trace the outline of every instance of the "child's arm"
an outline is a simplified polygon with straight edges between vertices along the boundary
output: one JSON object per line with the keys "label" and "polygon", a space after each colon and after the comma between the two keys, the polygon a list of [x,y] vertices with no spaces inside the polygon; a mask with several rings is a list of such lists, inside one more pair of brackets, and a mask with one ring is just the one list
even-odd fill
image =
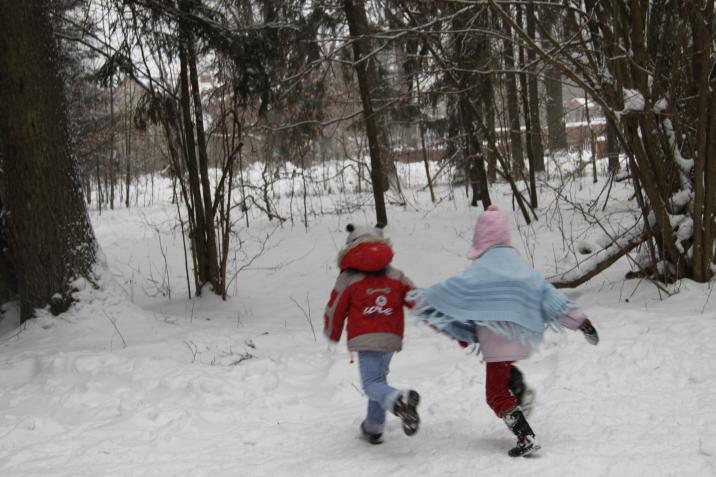
{"label": "child's arm", "polygon": [[324,335],[330,340],[336,342],[340,340],[345,321],[350,305],[350,293],[347,291],[351,281],[348,272],[342,272],[338,277],[331,293],[331,296],[324,312]]}
{"label": "child's arm", "polygon": [[403,288],[402,293],[403,293],[404,301],[405,306],[412,309],[414,305],[414,302],[405,300],[405,295],[416,287],[414,284],[405,274],[402,274],[400,281]]}
{"label": "child's arm", "polygon": [[[587,341],[593,345],[597,345],[599,341],[599,337],[597,332],[585,313],[580,309],[573,302],[569,301],[565,295],[548,282],[544,281],[544,290],[545,294],[543,304],[543,308],[547,308],[546,312],[556,317],[561,325],[569,329],[582,331]],[[569,304],[564,305],[565,301]]]}
{"label": "child's arm", "polygon": [[580,328],[580,327],[587,318],[587,316],[580,308],[575,308],[562,315],[558,318],[561,325],[571,330],[576,330]]}
{"label": "child's arm", "polygon": [[414,283],[400,270],[391,266],[389,266],[386,273],[387,277],[391,280],[396,281],[400,283],[399,288],[399,294],[404,306],[411,308],[414,306],[413,302],[406,300],[406,296],[409,292],[415,288]]}
{"label": "child's arm", "polygon": [[582,331],[588,343],[596,346],[599,342],[599,337],[597,331],[585,313],[580,309],[573,309],[559,317],[559,320],[562,325],[572,330],[578,330]]}

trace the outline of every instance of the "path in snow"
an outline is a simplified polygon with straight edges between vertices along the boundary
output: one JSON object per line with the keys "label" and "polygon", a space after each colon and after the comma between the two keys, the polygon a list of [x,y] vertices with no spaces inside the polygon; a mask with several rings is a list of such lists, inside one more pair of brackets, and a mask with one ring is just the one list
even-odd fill
{"label": "path in snow", "polygon": [[[129,214],[120,210],[97,219],[97,232],[117,283],[99,291],[86,290],[78,308],[60,318],[42,317],[0,336],[0,476],[259,476],[462,475],[697,476],[716,475],[716,414],[713,391],[716,386],[716,314],[707,303],[708,287],[683,281],[679,294],[662,302],[651,285],[622,281],[624,268],[615,268],[573,294],[597,324],[603,343],[591,348],[578,333],[551,334],[539,352],[520,365],[537,394],[537,406],[530,420],[544,449],[532,459],[511,459],[505,455],[513,439],[484,403],[484,363],[452,342],[409,320],[404,351],[395,356],[390,379],[396,385],[413,387],[422,393],[422,430],[411,439],[402,434],[397,418],[389,418],[384,445],[371,446],[358,439],[358,429],[366,403],[360,391],[357,366],[349,363],[344,344],[331,349],[320,334],[322,308],[335,278],[334,253],[343,240],[346,218],[329,217],[309,230],[282,228],[271,238],[276,247],[239,276],[236,297],[225,303],[207,296],[190,304],[183,299],[181,239],[167,226],[162,246],[166,246],[173,299],[163,298],[140,278],[161,277],[162,256],[147,220],[125,221]],[[395,263],[420,284],[428,284],[464,269],[463,254],[474,217],[472,210],[447,205],[428,217],[422,212],[391,210],[394,220],[389,230],[396,249]],[[549,263],[553,240],[538,241],[533,255]],[[169,213],[159,205],[152,220]]]}

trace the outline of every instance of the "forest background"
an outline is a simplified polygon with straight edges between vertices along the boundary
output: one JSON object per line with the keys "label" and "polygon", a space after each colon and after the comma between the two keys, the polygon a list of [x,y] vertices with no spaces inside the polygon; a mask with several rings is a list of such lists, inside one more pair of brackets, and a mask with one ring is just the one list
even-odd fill
{"label": "forest background", "polygon": [[[303,173],[309,165],[336,160],[357,171],[356,191],[371,190],[377,222],[387,223],[386,194],[389,190],[400,204],[405,202],[395,164],[399,161],[423,161],[433,202],[431,161],[468,190],[472,206],[491,204],[490,184],[506,181],[526,223],[537,218],[537,185],[560,150],[580,150],[580,170],[597,178],[597,157],[607,156],[610,181],[629,180],[640,216],[614,235],[614,244],[585,275],[554,281],[561,286],[577,286],[638,246],[642,252],[634,273],[668,283],[683,277],[706,283],[714,273],[715,95],[713,2],[465,2],[179,1],[32,1],[21,8],[5,1],[2,74],[2,206],[5,211],[6,282],[16,285],[24,319],[48,303],[57,313],[71,305],[72,281],[80,276],[92,281],[96,244],[84,209],[95,200],[98,208],[131,207],[130,186],[140,178],[161,173],[174,178],[177,209],[187,241],[190,294],[200,294],[207,284],[217,295],[226,296],[228,258],[239,217],[254,206],[279,222],[271,202],[272,183],[296,163],[297,192],[304,197],[302,224],[310,226],[306,198],[311,188],[327,188],[326,173],[318,185]],[[244,181],[244,166],[259,161],[265,166],[260,184]],[[609,186],[600,198],[608,202]]]}

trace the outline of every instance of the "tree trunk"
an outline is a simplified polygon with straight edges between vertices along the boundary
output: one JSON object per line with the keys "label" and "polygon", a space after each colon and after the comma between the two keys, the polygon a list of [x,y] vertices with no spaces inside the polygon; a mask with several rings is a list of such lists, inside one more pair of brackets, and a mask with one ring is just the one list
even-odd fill
{"label": "tree trunk", "polygon": [[[9,244],[7,242],[5,234],[0,234],[0,304],[17,300],[17,286],[15,274],[12,264],[7,254]],[[1,219],[0,220],[0,230],[6,229],[6,221]],[[0,210],[4,209],[1,200],[0,202]]]}
{"label": "tree trunk", "polygon": [[59,313],[67,309],[72,302],[77,280],[83,278],[92,283],[97,282],[93,270],[96,258],[97,246],[81,192],[81,185],[70,150],[63,90],[57,67],[57,53],[46,3],[41,1],[18,2],[11,0],[0,0],[0,94],[0,196],[6,211],[9,253],[16,275],[23,321],[33,316],[34,310],[49,305],[52,312]]}
{"label": "tree trunk", "polygon": [[[548,133],[548,143],[551,155],[558,151],[567,149],[567,143],[566,126],[564,120],[563,89],[561,72],[554,65],[549,65],[545,70],[546,114]],[[551,0],[551,4],[542,4],[540,11],[544,30],[558,42],[562,39],[554,27],[558,23],[565,23],[557,20],[563,20],[560,16],[561,7],[558,0]]]}
{"label": "tree trunk", "polygon": [[132,141],[131,143],[132,135],[132,123],[130,111],[132,107],[132,85],[131,81],[128,85],[128,93],[127,95],[128,101],[126,105],[127,114],[126,133],[125,139],[126,147],[125,146],[126,151],[125,158],[126,162],[125,179],[125,207],[130,208],[130,196],[131,174],[131,163]]}
{"label": "tree trunk", "polygon": [[[530,73],[527,78],[528,88],[528,94],[529,112],[531,128],[529,132],[529,142],[532,153],[532,158],[535,172],[545,172],[544,153],[541,134],[541,122],[539,112],[539,93],[537,77],[536,60],[536,54],[533,49],[527,49],[527,60],[530,66]],[[530,0],[527,5],[526,17],[528,34],[533,41],[536,35],[535,26],[535,8],[533,0]]]}
{"label": "tree trunk", "polygon": [[91,193],[92,195],[91,177],[88,170],[86,177],[85,175],[84,180],[84,194],[87,206],[91,206]]}
{"label": "tree trunk", "polygon": [[557,151],[563,151],[567,149],[566,125],[564,121],[564,113],[562,83],[562,77],[560,72],[555,68],[548,68],[546,71],[545,85],[546,93],[546,106],[548,133],[548,141],[550,153],[554,154]]}
{"label": "tree trunk", "polygon": [[587,129],[589,136],[590,152],[593,177],[593,183],[598,183],[597,157],[596,140],[597,140],[596,135],[592,127],[591,120],[590,110],[588,98],[585,92],[585,117],[587,125]]}
{"label": "tree trunk", "polygon": [[384,186],[385,178],[381,158],[381,149],[378,136],[378,127],[371,100],[370,85],[376,84],[376,79],[373,70],[366,66],[369,59],[364,56],[368,53],[368,41],[364,36],[367,32],[367,23],[364,0],[344,0],[343,5],[353,43],[354,65],[358,79],[361,98],[363,106],[363,115],[365,120],[371,161],[371,177],[376,210],[377,223],[384,224],[388,222],[384,196]]}
{"label": "tree trunk", "polygon": [[692,13],[693,17],[695,50],[693,58],[694,70],[694,88],[698,93],[697,107],[698,113],[698,142],[694,159],[694,192],[693,261],[692,265],[694,279],[699,282],[707,282],[713,275],[712,263],[714,256],[714,243],[716,236],[716,228],[714,224],[716,204],[716,146],[713,142],[716,137],[716,94],[713,89],[716,84],[716,68],[713,64],[713,30],[714,6],[713,2],[706,2],[709,13],[703,18],[701,13]]}
{"label": "tree trunk", "polygon": [[510,128],[509,134],[511,157],[511,162],[518,170],[518,177],[524,169],[524,154],[523,149],[518,95],[516,74],[510,71],[515,68],[514,51],[514,47],[512,41],[512,30],[508,21],[503,19],[503,29],[504,35],[503,46],[504,54],[503,59],[507,73],[505,78],[507,102],[507,111]]}
{"label": "tree trunk", "polygon": [[104,198],[103,197],[101,176],[100,169],[100,160],[98,155],[95,162],[95,167],[97,187],[97,191],[96,196],[99,214],[101,215]]}
{"label": "tree trunk", "polygon": [[620,171],[620,164],[619,159],[620,147],[618,139],[617,131],[612,121],[608,119],[606,130],[606,147],[608,158],[608,169],[610,174],[614,174]]}
{"label": "tree trunk", "polygon": [[[519,74],[521,95],[521,99],[525,121],[525,127],[527,139],[527,152],[529,167],[529,177],[530,205],[532,209],[538,208],[538,201],[536,183],[536,173],[537,165],[536,152],[533,147],[534,144],[532,140],[533,132],[532,115],[530,109],[528,90],[528,83],[527,74],[524,73],[525,57],[524,48],[520,45],[518,49],[519,55],[519,63],[523,72]],[[522,25],[522,11],[520,6],[516,6],[517,18],[518,24]]]}
{"label": "tree trunk", "polygon": [[[436,199],[430,169],[429,161],[426,148],[425,133],[425,126],[422,113],[420,113],[419,124],[419,131],[420,135],[422,156],[425,169],[426,177],[432,203],[435,203]],[[419,104],[421,103],[420,82],[418,78],[416,78],[415,85]]]}
{"label": "tree trunk", "polygon": [[482,201],[484,209],[487,209],[491,203],[488,186],[484,154],[476,131],[475,124],[477,120],[474,116],[473,108],[468,97],[465,94],[460,100],[461,116],[466,137],[466,149],[464,154],[466,165],[467,179],[472,191],[471,205],[474,207],[478,205],[478,201]]}
{"label": "tree trunk", "polygon": [[116,161],[115,152],[115,139],[114,116],[114,81],[113,77],[110,77],[110,138],[110,143],[107,168],[108,168],[108,181],[109,201],[110,209],[114,210],[116,175],[116,169],[115,165]]}
{"label": "tree trunk", "polygon": [[191,205],[193,212],[190,233],[192,241],[192,250],[195,260],[196,295],[200,295],[204,284],[208,282],[208,258],[206,254],[206,238],[204,230],[205,218],[196,154],[196,149],[194,133],[194,127],[191,117],[191,102],[186,44],[184,43],[179,47],[180,65],[180,98],[184,137],[185,137],[184,154],[189,183],[189,192],[191,196]]}
{"label": "tree trunk", "polygon": [[208,262],[208,281],[212,284],[214,293],[221,296],[225,296],[224,281],[219,273],[219,264],[212,198],[211,187],[209,179],[207,146],[203,122],[203,112],[199,87],[195,48],[193,43],[193,39],[189,38],[188,45],[189,74],[194,107],[194,112],[199,161],[199,167],[205,216],[206,250]]}
{"label": "tree trunk", "polygon": [[[491,109],[491,99],[492,84],[486,76],[480,75],[477,71],[489,69],[491,65],[489,53],[489,41],[485,35],[465,34],[464,30],[477,27],[485,28],[481,21],[488,19],[488,15],[476,17],[469,12],[464,12],[454,17],[452,26],[454,31],[453,61],[460,71],[451,74],[457,96],[463,132],[465,136],[463,157],[466,176],[466,186],[469,185],[472,191],[471,205],[476,206],[481,200],[485,209],[491,204],[488,185],[484,151],[481,142],[489,132],[486,132],[485,110]],[[479,127],[484,134],[478,134]]]}
{"label": "tree trunk", "polygon": [[483,93],[482,97],[483,101],[485,118],[485,134],[489,136],[488,143],[490,145],[487,150],[487,180],[491,183],[495,183],[497,179],[497,151],[491,145],[495,144],[495,130],[496,126],[494,100],[494,91],[491,79],[483,83]]}

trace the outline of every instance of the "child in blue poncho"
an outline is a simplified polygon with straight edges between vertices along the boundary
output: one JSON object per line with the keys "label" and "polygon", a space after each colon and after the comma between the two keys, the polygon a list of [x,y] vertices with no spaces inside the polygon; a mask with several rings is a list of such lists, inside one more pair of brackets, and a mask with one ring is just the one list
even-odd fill
{"label": "child in blue poncho", "polygon": [[533,349],[539,345],[547,328],[581,330],[589,343],[596,345],[599,340],[597,332],[583,311],[573,302],[547,282],[520,257],[511,244],[509,228],[506,216],[494,206],[490,206],[477,219],[472,243],[467,256],[473,262],[462,275],[452,277],[429,288],[415,289],[405,298],[415,304],[413,311],[422,321],[456,339],[463,345],[478,343],[486,365],[486,396],[488,405],[517,437],[517,445],[508,452],[510,456],[528,455],[539,449],[533,432],[525,417],[525,409],[534,394],[524,384],[521,373],[512,363],[527,358]]}

